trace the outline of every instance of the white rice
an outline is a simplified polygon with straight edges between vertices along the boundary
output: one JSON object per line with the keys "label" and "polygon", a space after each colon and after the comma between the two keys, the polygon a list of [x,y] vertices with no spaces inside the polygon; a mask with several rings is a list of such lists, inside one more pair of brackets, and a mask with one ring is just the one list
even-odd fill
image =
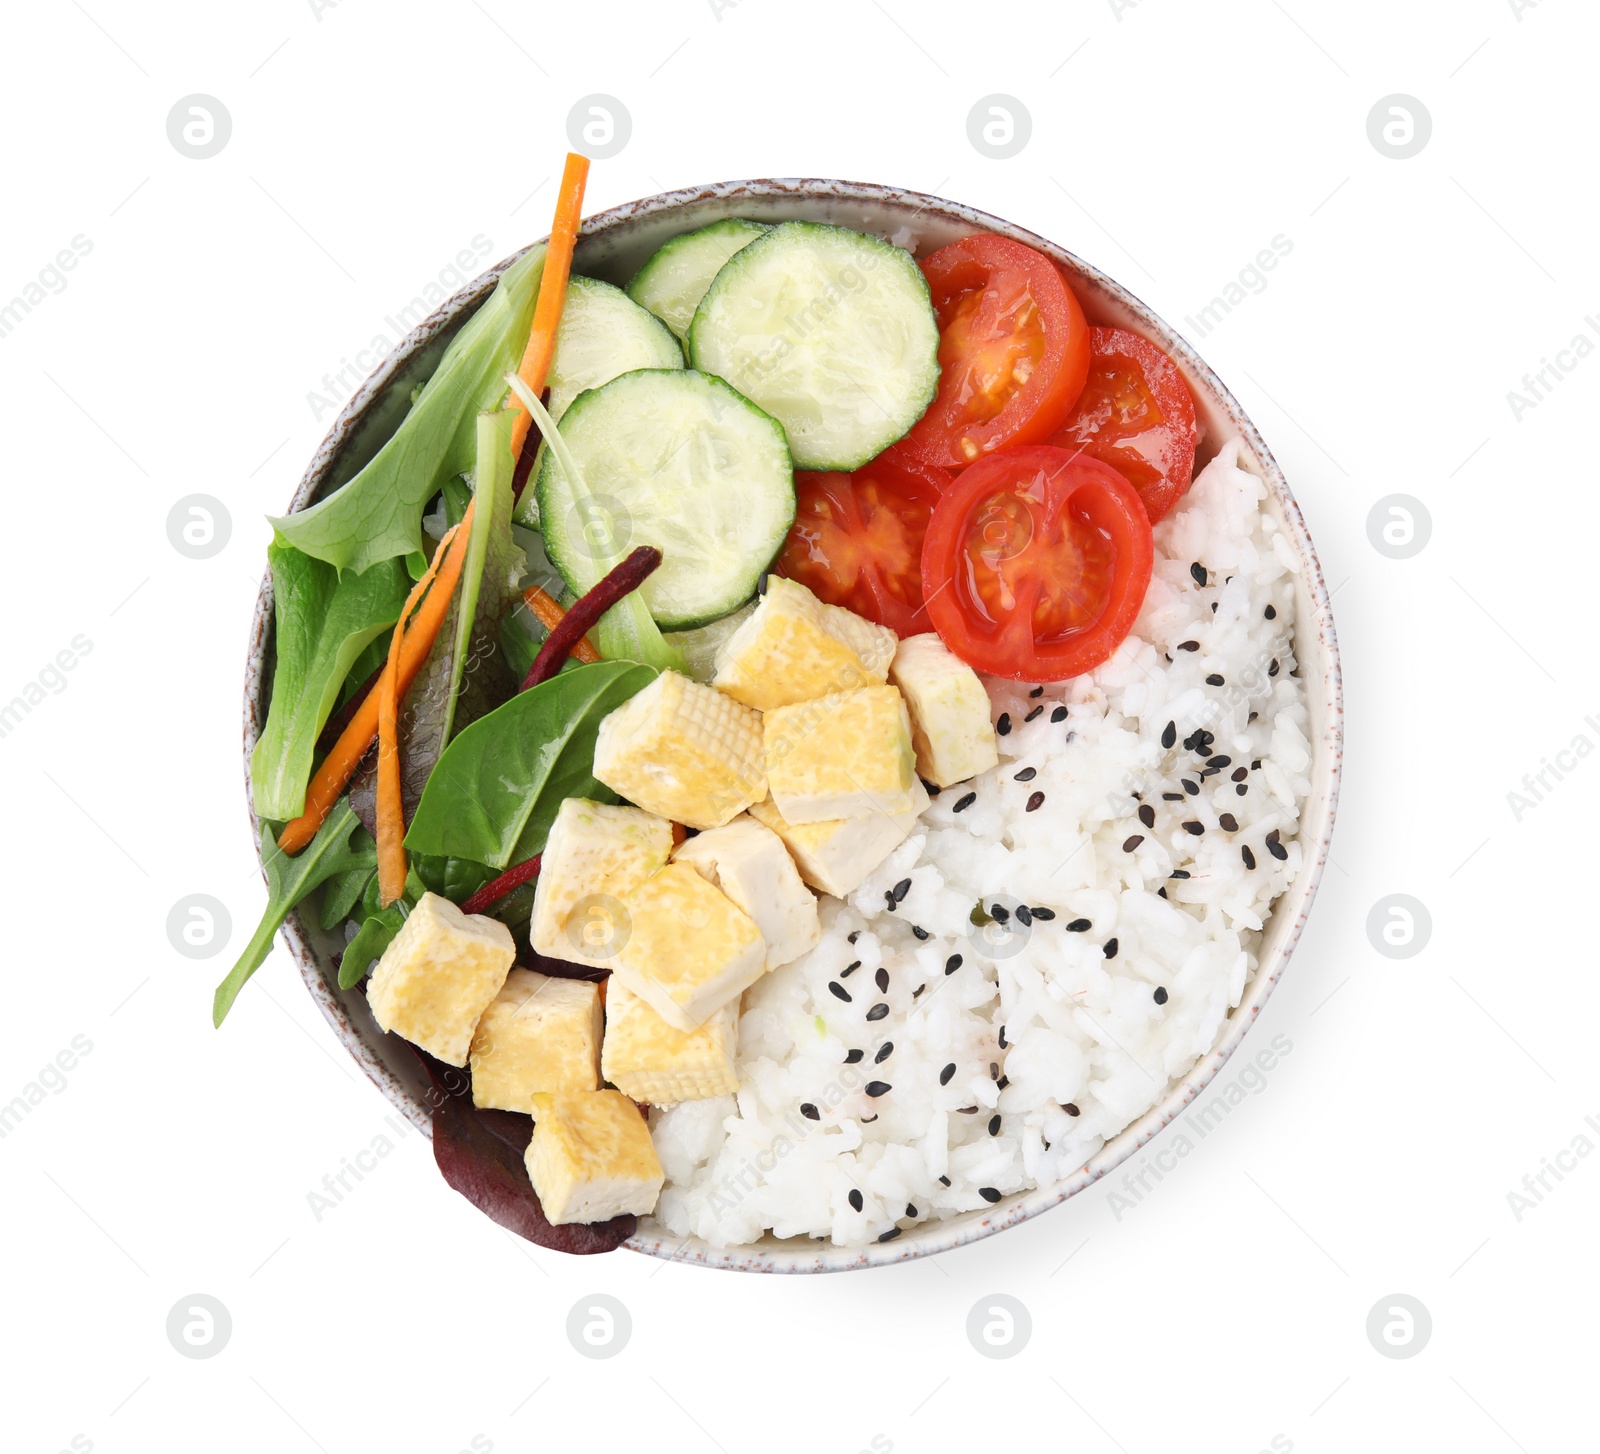
{"label": "white rice", "polygon": [[[1255,950],[1272,903],[1299,872],[1298,817],[1310,787],[1306,704],[1293,653],[1295,557],[1231,441],[1198,477],[1174,516],[1157,528],[1154,578],[1135,631],[1111,661],[1088,677],[1044,687],[987,679],[994,716],[1010,718],[997,769],[939,795],[913,834],[847,901],[822,898],[823,942],[746,993],[740,1029],[738,1094],[652,1113],[653,1133],[668,1178],[655,1215],[668,1230],[722,1246],[802,1234],[860,1246],[918,1222],[984,1208],[1000,1196],[1062,1180],[1153,1104],[1209,1050],[1256,968]],[[977,903],[1012,911],[1009,926],[972,924]],[[1017,904],[1055,913],[1020,928]],[[893,911],[885,898],[903,879],[911,885]],[[1214,735],[1198,752],[1185,746],[1197,729]],[[1209,583],[1199,586],[1190,564],[1203,564]],[[1208,757],[1230,760],[1202,778]],[[1169,722],[1177,742],[1161,746]]]}

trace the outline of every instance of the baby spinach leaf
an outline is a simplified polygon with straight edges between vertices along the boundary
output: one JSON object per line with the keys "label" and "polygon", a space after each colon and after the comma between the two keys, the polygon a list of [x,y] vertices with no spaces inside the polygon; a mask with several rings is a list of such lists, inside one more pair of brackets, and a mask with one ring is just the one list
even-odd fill
{"label": "baby spinach leaf", "polygon": [[358,867],[366,861],[367,847],[349,842],[358,821],[346,797],[337,803],[309,845],[293,858],[278,849],[272,829],[264,822],[261,829],[261,855],[267,880],[268,901],[261,920],[242,954],[214,993],[213,1024],[219,1027],[242,989],[270,951],[275,934],[293,908],[324,881]]}
{"label": "baby spinach leaf", "polygon": [[376,876],[376,846],[371,836],[362,828],[352,842],[352,852],[360,854],[360,862],[349,869],[333,874],[324,882],[319,923],[323,931],[332,931],[346,919],[374,883]]}
{"label": "baby spinach leaf", "polygon": [[335,493],[307,509],[271,521],[282,537],[303,551],[342,570],[364,571],[377,560],[422,553],[421,516],[447,479],[473,467],[476,414],[496,407],[505,394],[504,373],[517,366],[528,336],[546,249],[537,245],[505,271],[490,296],[454,338],[439,365],[394,434],[362,470]]}
{"label": "baby spinach leaf", "polygon": [[407,848],[422,853],[463,858],[501,869],[539,853],[562,799],[575,796],[614,800],[592,775],[594,743],[601,719],[655,678],[655,670],[632,662],[600,662],[568,670],[519,695],[463,730],[447,748],[429,778],[405,841]]}
{"label": "baby spinach leaf", "polygon": [[341,578],[334,567],[276,540],[268,552],[273,581],[276,634],[276,663],[270,708],[251,760],[253,801],[258,816],[276,821],[290,820],[302,813],[318,735],[336,703],[347,675],[364,650],[393,626],[407,594],[408,580],[399,560],[380,561],[362,574],[347,573]]}

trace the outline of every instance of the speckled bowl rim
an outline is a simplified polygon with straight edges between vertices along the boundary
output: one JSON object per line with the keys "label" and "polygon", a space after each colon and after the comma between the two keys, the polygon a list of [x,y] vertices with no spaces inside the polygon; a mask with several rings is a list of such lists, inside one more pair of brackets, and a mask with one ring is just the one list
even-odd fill
{"label": "speckled bowl rim", "polygon": [[[625,1245],[631,1250],[694,1265],[741,1271],[796,1273],[841,1271],[896,1264],[970,1244],[1032,1218],[1077,1194],[1139,1151],[1205,1089],[1240,1044],[1276,985],[1300,937],[1327,860],[1341,780],[1343,728],[1342,680],[1329,591],[1301,511],[1259,431],[1227,388],[1192,347],[1141,301],[1105,274],[1047,239],[977,209],[932,196],[883,185],[786,177],[684,188],[624,204],[587,219],[579,243],[601,245],[667,213],[696,211],[695,227],[755,204],[798,215],[805,209],[890,208],[1012,238],[1045,252],[1116,308],[1124,311],[1174,358],[1249,449],[1299,561],[1302,586],[1296,620],[1296,655],[1309,700],[1321,692],[1322,729],[1313,735],[1312,785],[1301,818],[1302,872],[1275,904],[1264,934],[1288,915],[1290,926],[1262,961],[1216,1044],[1157,1105],[1118,1134],[1064,1182],[1011,1195],[989,1209],[919,1224],[894,1242],[847,1249],[805,1239],[772,1239],[726,1248],[672,1236],[647,1220]],[[414,356],[482,302],[523,249],[471,281],[406,336],[353,395],[316,451],[289,505],[291,512],[310,504],[370,408]],[[427,1104],[384,1060],[341,998],[331,961],[319,954],[305,920],[296,912],[284,923],[283,936],[313,999],[345,1048],[384,1095],[426,1135],[432,1130]],[[246,794],[250,792],[249,758],[263,715],[272,610],[271,576],[266,572],[259,591],[250,632],[243,711]],[[250,817],[257,841],[259,832],[252,803]]]}

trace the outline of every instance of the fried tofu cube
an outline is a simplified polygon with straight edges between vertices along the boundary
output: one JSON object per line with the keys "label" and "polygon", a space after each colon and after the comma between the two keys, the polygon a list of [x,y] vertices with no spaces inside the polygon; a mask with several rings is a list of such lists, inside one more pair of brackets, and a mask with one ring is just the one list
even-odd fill
{"label": "fried tofu cube", "polygon": [[607,915],[616,897],[647,878],[667,862],[672,846],[672,828],[668,820],[632,807],[606,805],[583,799],[565,799],[549,832],[536,885],[530,932],[532,946],[538,954],[570,961],[588,962],[596,937],[604,944]]}
{"label": "fried tofu cube", "polygon": [[948,649],[935,632],[900,640],[890,670],[890,681],[902,691],[909,713],[918,775],[941,788],[972,778],[998,764],[996,739],[990,716],[990,699],[975,671]]}
{"label": "fried tofu cube", "polygon": [[738,1085],[735,1063],[739,1009],[737,1001],[727,1003],[693,1031],[684,1031],[666,1021],[645,1001],[614,979],[608,987],[602,1061],[602,1077],[630,1097],[645,1104],[663,1106],[734,1093]]}
{"label": "fried tofu cube", "polygon": [[465,1067],[477,1022],[504,984],[517,952],[510,930],[501,922],[481,915],[468,915],[444,897],[428,891],[420,899],[374,969],[366,992],[376,1023],[385,1031],[396,1033],[444,1063]]}
{"label": "fried tofu cube", "polygon": [[631,1099],[616,1090],[567,1092],[541,1092],[532,1096],[533,1135],[524,1158],[528,1173],[547,1220],[553,1225],[602,1222],[623,1214],[645,1215],[654,1209],[665,1177],[644,1117]]}
{"label": "fried tofu cube", "polygon": [[765,794],[760,715],[720,692],[669,670],[601,721],[595,747],[594,776],[632,804],[670,820],[701,829],[721,826]]}
{"label": "fried tofu cube", "polygon": [[767,712],[763,719],[768,789],[785,819],[796,825],[874,814],[895,817],[911,809],[916,778],[909,717],[898,688],[885,685],[847,691]]}
{"label": "fried tofu cube", "polygon": [[723,893],[687,864],[671,863],[622,898],[624,917],[609,962],[614,978],[647,1002],[663,1018],[681,1030],[692,1032],[766,972],[766,945],[756,924]]}
{"label": "fried tofu cube", "polygon": [[843,608],[823,603],[802,584],[773,575],[758,608],[718,650],[713,685],[746,705],[765,711],[845,690],[883,682],[895,648],[896,634]]}
{"label": "fried tofu cube", "polygon": [[770,798],[750,808],[751,815],[776,833],[793,857],[803,880],[813,888],[842,898],[855,890],[909,834],[930,800],[920,781],[914,783],[912,808],[894,817],[874,812],[855,818],[801,825],[789,823]]}
{"label": "fried tofu cube", "polygon": [[766,965],[769,970],[790,962],[813,948],[820,940],[820,924],[815,897],[805,886],[786,847],[774,831],[747,815],[741,815],[724,826],[698,834],[674,850],[673,859],[693,866],[754,921],[766,944]]}
{"label": "fried tofu cube", "polygon": [[474,1105],[481,1107],[528,1113],[534,1093],[600,1089],[599,1064],[604,1014],[598,984],[553,977],[515,967],[480,1019],[471,1044],[470,1061]]}

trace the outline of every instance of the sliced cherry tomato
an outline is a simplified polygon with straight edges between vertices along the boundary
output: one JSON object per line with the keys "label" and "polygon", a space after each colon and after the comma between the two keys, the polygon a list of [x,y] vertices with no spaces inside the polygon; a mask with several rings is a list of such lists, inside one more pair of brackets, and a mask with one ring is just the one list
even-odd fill
{"label": "sliced cherry tomato", "polygon": [[1045,682],[1081,675],[1106,661],[1130,632],[1147,592],[1154,560],[1151,527],[1136,491],[1117,471],[1093,458],[1054,446],[1015,446],[993,453],[958,476],[935,510],[923,545],[922,570],[927,613],[948,647],[977,670],[1021,681]]}
{"label": "sliced cherry tomato", "polygon": [[905,453],[897,445],[851,474],[801,472],[796,474],[797,510],[795,521],[774,570],[809,587],[821,600],[845,607],[906,637],[933,629],[922,602],[921,565],[923,539],[935,505],[952,481],[948,474]]}
{"label": "sliced cherry tomato", "polygon": [[1125,330],[1096,327],[1090,330],[1091,357],[1087,381],[1075,407],[1051,443],[1085,452],[1115,467],[1137,490],[1152,524],[1161,521],[1172,509],[1191,483],[1197,438],[1194,402],[1177,366],[1160,348],[1141,336]]}
{"label": "sliced cherry tomato", "polygon": [[1078,301],[1052,262],[1037,250],[999,236],[977,235],[950,244],[921,261],[941,328],[939,389],[933,403],[902,442],[926,461],[947,469],[960,469],[1006,444],[1044,442],[1063,423],[1082,389],[1089,367],[1089,329]]}

